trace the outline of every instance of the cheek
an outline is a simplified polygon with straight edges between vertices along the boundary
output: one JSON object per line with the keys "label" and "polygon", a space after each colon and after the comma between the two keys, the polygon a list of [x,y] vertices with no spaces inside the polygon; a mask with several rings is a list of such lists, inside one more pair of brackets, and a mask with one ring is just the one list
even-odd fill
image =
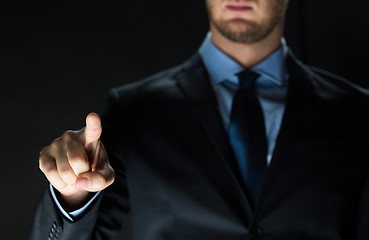
{"label": "cheek", "polygon": [[215,6],[213,5],[209,5],[211,6],[208,6],[209,15],[214,19],[219,19],[221,16],[219,9]]}
{"label": "cheek", "polygon": [[285,0],[266,0],[262,7],[263,11],[261,11],[261,16],[264,21],[268,21],[275,18],[277,16],[281,15]]}
{"label": "cheek", "polygon": [[222,6],[222,4],[223,0],[208,0],[206,1],[208,10],[210,11],[213,16],[219,16],[221,12]]}

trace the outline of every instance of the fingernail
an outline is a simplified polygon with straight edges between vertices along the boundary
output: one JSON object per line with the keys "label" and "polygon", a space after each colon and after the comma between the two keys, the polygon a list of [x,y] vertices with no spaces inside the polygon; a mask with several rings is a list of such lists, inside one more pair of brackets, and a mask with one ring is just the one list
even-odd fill
{"label": "fingernail", "polygon": [[79,177],[77,183],[77,187],[80,188],[88,188],[90,184],[90,182],[89,178],[85,177]]}

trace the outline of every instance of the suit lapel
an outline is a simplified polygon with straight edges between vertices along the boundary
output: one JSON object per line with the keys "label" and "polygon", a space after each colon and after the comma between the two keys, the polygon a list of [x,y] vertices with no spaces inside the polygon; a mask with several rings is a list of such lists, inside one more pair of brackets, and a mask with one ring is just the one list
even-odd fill
{"label": "suit lapel", "polygon": [[294,57],[293,53],[290,51],[286,61],[289,74],[288,92],[287,95],[285,109],[280,130],[277,139],[276,144],[270,166],[269,166],[260,197],[256,209],[255,216],[258,214],[269,194],[274,187],[277,182],[279,177],[290,161],[295,161],[299,129],[299,124],[301,124],[308,104],[309,97],[312,91],[311,88],[312,87],[308,69]]}
{"label": "suit lapel", "polygon": [[235,194],[233,201],[238,201],[238,205],[242,208],[243,218],[246,216],[246,220],[248,223],[251,218],[251,210],[250,205],[245,196],[243,188],[241,184],[241,178],[229,142],[218,108],[218,104],[207,73],[200,57],[197,53],[188,61],[184,64],[181,73],[177,76],[179,84],[186,97],[187,97],[200,121],[207,135],[209,140],[214,146],[215,150],[223,163],[224,163],[224,169],[233,181],[232,186],[229,186],[229,191]]}
{"label": "suit lapel", "polygon": [[243,209],[243,213],[245,213],[248,224],[253,217],[257,217],[268,195],[275,186],[281,174],[290,161],[295,161],[294,156],[296,156],[296,145],[298,137],[299,125],[302,121],[312,89],[310,71],[301,63],[295,57],[291,51],[286,60],[287,65],[290,76],[285,110],[281,126],[276,143],[271,163],[267,171],[267,173],[257,205],[254,211],[246,197],[244,188],[232,150],[229,144],[229,140],[219,113],[216,97],[214,93],[207,73],[199,55],[197,54],[183,65],[183,69],[177,77],[179,84],[185,95],[193,106],[194,112],[199,118],[205,131],[210,141],[214,146],[228,173],[232,179],[236,194],[235,198],[239,199],[239,204]]}

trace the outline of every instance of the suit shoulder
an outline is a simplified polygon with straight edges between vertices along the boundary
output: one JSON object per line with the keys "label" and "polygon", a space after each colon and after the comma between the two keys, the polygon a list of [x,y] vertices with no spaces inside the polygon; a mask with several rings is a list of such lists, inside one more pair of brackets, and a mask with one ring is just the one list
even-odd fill
{"label": "suit shoulder", "polygon": [[124,99],[137,98],[150,95],[150,94],[154,94],[159,95],[165,93],[169,93],[176,90],[177,82],[176,76],[182,71],[182,64],[162,71],[141,80],[135,82],[122,85],[111,89],[110,92],[114,94],[118,99]]}
{"label": "suit shoulder", "polygon": [[369,90],[353,82],[338,75],[322,69],[312,66],[305,66],[308,70],[313,78],[313,83],[314,87],[320,90],[328,90],[336,94],[344,96],[354,96],[365,99],[369,100]]}

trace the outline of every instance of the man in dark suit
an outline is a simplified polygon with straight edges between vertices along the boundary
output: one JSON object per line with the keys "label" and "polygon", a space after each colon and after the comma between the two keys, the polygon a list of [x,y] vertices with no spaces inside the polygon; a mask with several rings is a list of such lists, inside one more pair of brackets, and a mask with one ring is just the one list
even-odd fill
{"label": "man in dark suit", "polygon": [[182,65],[162,72],[142,81],[111,90],[107,110],[102,119],[102,128],[99,115],[91,114],[86,117],[86,128],[74,132],[70,130],[40,152],[40,167],[51,184],[36,213],[30,239],[110,239],[119,231],[129,211],[132,215],[133,231],[136,240],[182,239],[243,240],[248,239],[369,240],[369,182],[368,119],[363,112],[369,107],[369,92],[339,77],[321,70],[305,66],[293,56],[282,37],[284,16],[288,0],[259,0],[255,1],[221,0],[207,0],[211,30],[197,54]]}

